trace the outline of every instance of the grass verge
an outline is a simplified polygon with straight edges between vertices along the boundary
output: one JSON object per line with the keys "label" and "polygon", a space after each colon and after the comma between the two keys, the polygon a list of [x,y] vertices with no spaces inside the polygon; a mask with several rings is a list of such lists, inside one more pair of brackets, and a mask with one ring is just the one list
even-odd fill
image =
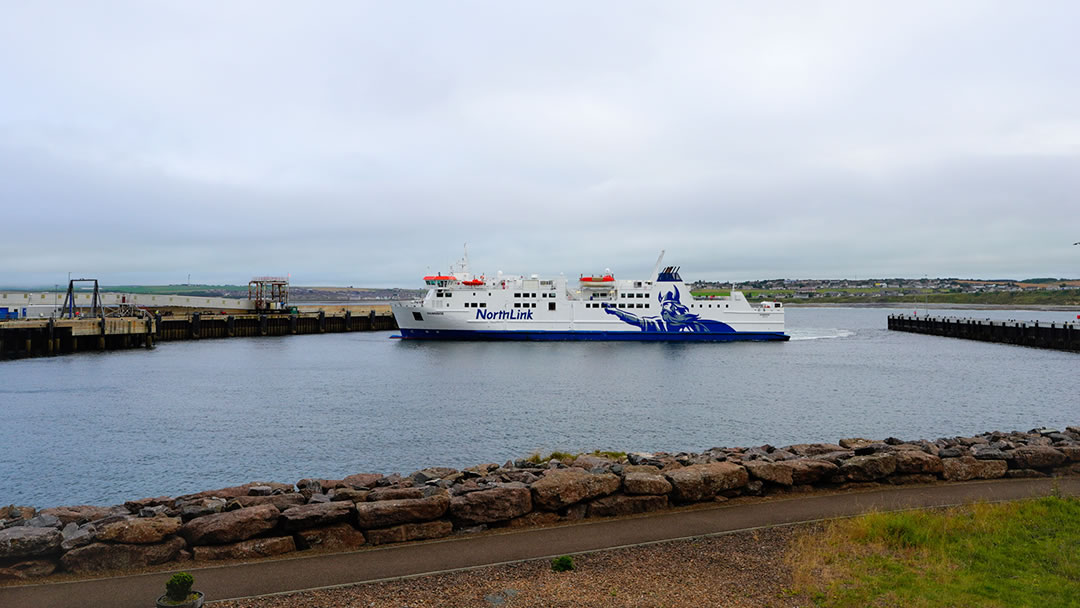
{"label": "grass verge", "polygon": [[807,535],[796,541],[788,557],[796,590],[812,597],[816,606],[839,607],[891,606],[918,607],[1060,607],[1080,605],[1080,499],[1052,496],[1035,500],[998,504],[978,504],[941,510],[876,513],[830,523],[823,533]]}

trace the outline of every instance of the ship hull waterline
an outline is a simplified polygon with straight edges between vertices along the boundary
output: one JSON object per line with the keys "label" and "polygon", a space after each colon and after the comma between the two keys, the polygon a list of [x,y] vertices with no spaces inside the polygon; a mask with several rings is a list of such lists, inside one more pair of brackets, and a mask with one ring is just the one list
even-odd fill
{"label": "ship hull waterline", "polygon": [[720,342],[749,341],[787,341],[791,337],[781,332],[742,332],[720,333],[668,332],[583,331],[509,330],[435,330],[401,329],[400,338],[408,340],[536,341],[605,341]]}

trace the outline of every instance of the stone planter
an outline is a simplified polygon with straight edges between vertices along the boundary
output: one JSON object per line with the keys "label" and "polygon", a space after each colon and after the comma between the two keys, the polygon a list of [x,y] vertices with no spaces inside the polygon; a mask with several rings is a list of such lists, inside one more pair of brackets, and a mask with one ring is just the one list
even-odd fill
{"label": "stone planter", "polygon": [[197,595],[197,597],[188,601],[177,603],[169,599],[167,595],[163,595],[158,598],[156,602],[156,608],[202,608],[204,603],[204,597],[203,593],[196,591],[190,592]]}

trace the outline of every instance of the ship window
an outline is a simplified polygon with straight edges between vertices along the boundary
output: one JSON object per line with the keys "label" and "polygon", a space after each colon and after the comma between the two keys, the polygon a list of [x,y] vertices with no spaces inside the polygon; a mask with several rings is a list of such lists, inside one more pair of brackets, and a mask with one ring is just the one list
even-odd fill
{"label": "ship window", "polygon": [[554,302],[549,302],[548,305],[548,309],[549,311],[553,311],[556,310],[556,303]]}
{"label": "ship window", "polygon": [[521,304],[519,302],[515,302],[514,304],[514,308],[520,308]]}
{"label": "ship window", "polygon": [[423,318],[421,313],[419,312],[415,312],[415,310],[412,314],[415,321],[423,321]]}
{"label": "ship window", "polygon": [[726,304],[725,303],[725,308],[727,308],[730,306]]}
{"label": "ship window", "polygon": [[650,304],[646,303],[645,306],[646,309],[649,309],[650,308]]}
{"label": "ship window", "polygon": [[643,304],[639,303],[636,306],[636,308],[643,308]]}
{"label": "ship window", "polygon": [[521,294],[519,293],[514,293],[514,297],[517,298],[517,297],[521,297]]}
{"label": "ship window", "polygon": [[538,297],[536,296],[538,295],[534,292],[535,293],[531,293],[531,297],[534,298]]}
{"label": "ship window", "polygon": [[549,297],[553,297],[552,298],[556,297],[556,293],[553,292],[549,294]]}
{"label": "ship window", "polygon": [[486,302],[481,302],[480,305],[481,308],[486,308]]}

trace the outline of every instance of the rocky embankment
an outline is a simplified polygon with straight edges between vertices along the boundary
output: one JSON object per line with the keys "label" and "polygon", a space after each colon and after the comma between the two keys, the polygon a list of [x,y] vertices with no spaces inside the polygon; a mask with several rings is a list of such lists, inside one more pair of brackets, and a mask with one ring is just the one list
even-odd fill
{"label": "rocky embankment", "polygon": [[465,534],[493,527],[535,526],[590,517],[608,517],[656,511],[685,504],[814,489],[833,489],[875,484],[911,484],[980,479],[1080,474],[1080,427],[1067,427],[1063,432],[1049,429],[918,441],[846,439],[834,444],[801,444],[784,447],[714,448],[702,453],[631,453],[619,460],[593,454],[539,463],[529,460],[473,466],[462,471],[434,466],[408,475],[355,474],[341,479],[303,479],[294,484],[257,482],[177,497],[146,498],[111,507],[83,505],[37,509],[14,506],[0,508],[0,581],[29,579],[63,571],[87,573],[133,569],[174,562],[188,568],[187,562],[256,558],[312,549],[345,551],[364,546]]}

